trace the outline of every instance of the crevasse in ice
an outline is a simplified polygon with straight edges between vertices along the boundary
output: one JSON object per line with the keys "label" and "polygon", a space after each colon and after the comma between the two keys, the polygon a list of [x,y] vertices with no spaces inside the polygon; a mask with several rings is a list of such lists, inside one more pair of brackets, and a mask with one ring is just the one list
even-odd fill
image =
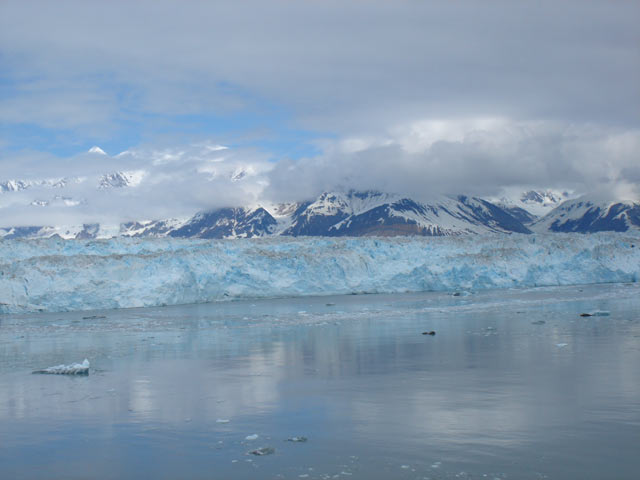
{"label": "crevasse in ice", "polygon": [[0,313],[102,309],[194,303],[245,298],[361,293],[465,290],[636,281],[640,276],[640,234],[601,233],[597,234],[500,235],[493,236],[364,238],[279,238],[226,240],[160,239],[63,240],[54,238],[38,240],[0,240]]}

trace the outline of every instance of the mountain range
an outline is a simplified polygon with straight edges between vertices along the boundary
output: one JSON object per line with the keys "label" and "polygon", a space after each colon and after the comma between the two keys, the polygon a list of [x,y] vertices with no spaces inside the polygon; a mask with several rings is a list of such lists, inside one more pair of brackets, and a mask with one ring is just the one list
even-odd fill
{"label": "mountain range", "polygon": [[[448,196],[436,195],[426,201],[418,201],[406,196],[375,191],[349,191],[325,192],[309,201],[285,204],[229,207],[200,212],[188,218],[137,221],[113,225],[102,225],[95,223],[72,226],[49,225],[39,226],[0,227],[0,238],[39,238],[57,235],[63,238],[102,238],[116,236],[143,237],[212,238],[239,238],[273,236],[394,236],[403,235],[444,236],[497,233],[570,232],[624,231],[640,228],[640,201],[611,202],[588,197],[570,198],[569,193],[549,191],[524,191],[518,196],[487,199],[463,195]],[[84,181],[76,177],[33,181],[12,180],[0,183],[0,193],[4,194],[44,185],[53,188],[63,188],[67,183]],[[95,187],[99,189],[135,187],[142,181],[145,172],[127,171],[103,175]],[[59,202],[71,207],[80,201],[57,195],[48,201],[33,201],[32,205],[45,206]]]}

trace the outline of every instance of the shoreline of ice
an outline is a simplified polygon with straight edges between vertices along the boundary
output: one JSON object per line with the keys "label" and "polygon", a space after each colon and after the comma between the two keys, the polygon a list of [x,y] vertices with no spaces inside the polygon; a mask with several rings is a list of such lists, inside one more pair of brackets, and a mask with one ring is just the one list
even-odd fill
{"label": "shoreline of ice", "polygon": [[217,240],[146,239],[74,240],[51,239],[33,240],[0,240],[0,313],[25,313],[143,307],[211,302],[237,299],[349,294],[471,290],[606,283],[636,283],[640,277],[640,234],[608,233],[596,234],[499,235],[453,237],[337,238],[285,238]]}

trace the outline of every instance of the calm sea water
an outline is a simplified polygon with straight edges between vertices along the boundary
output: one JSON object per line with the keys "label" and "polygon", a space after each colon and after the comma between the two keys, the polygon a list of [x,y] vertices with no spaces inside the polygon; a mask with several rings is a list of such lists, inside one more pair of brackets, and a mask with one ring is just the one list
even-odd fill
{"label": "calm sea water", "polygon": [[[375,295],[271,300],[144,309],[0,317],[0,478],[5,479],[289,479],[467,479],[637,479],[640,474],[640,285],[630,284],[446,294]],[[87,357],[93,367],[88,377],[33,375],[30,371],[64,363],[80,362]],[[263,446],[275,449],[272,455],[258,456],[247,453]],[[287,438],[305,436],[307,442],[288,442]],[[580,313],[598,311],[600,316],[580,317]],[[421,335],[433,329],[435,336]]]}

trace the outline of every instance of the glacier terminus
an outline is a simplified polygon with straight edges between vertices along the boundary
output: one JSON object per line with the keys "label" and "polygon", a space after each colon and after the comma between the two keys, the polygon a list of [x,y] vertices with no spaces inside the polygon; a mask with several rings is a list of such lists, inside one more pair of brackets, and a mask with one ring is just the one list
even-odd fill
{"label": "glacier terminus", "polygon": [[11,313],[126,308],[212,302],[237,299],[347,294],[472,290],[584,284],[637,282],[640,277],[640,234],[608,232],[588,235],[576,234],[494,235],[447,237],[363,237],[359,238],[287,237],[223,240],[118,238],[99,240],[65,240],[58,238],[31,240],[0,240],[0,313]]}

